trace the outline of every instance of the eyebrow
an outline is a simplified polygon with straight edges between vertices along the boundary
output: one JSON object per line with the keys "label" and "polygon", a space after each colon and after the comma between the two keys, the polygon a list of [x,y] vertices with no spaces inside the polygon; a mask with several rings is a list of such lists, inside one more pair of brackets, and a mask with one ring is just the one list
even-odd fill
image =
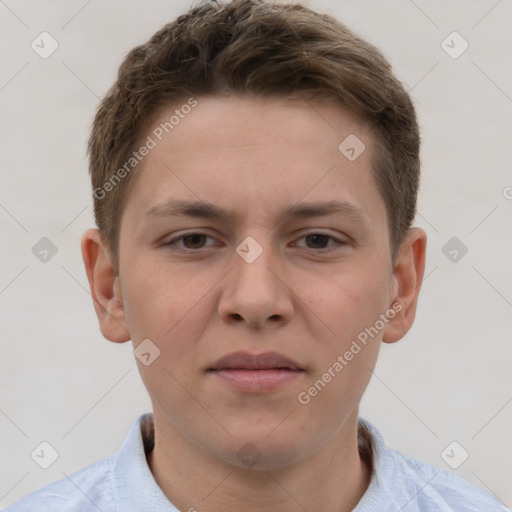
{"label": "eyebrow", "polygon": [[[157,216],[161,217],[176,216],[187,216],[198,218],[227,221],[236,219],[237,217],[232,211],[224,209],[214,204],[203,201],[172,200],[165,203],[151,207],[145,214],[145,216]],[[340,214],[370,224],[370,220],[366,212],[358,206],[348,201],[344,201],[332,200],[333,201],[319,202],[299,203],[283,209],[279,212],[279,218],[303,218],[318,217],[336,214]]]}

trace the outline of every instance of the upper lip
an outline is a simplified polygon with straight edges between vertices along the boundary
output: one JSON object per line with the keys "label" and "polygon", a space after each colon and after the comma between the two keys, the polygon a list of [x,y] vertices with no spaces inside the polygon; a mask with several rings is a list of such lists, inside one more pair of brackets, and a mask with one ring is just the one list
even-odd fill
{"label": "upper lip", "polygon": [[303,370],[298,363],[285,356],[275,352],[267,352],[259,354],[252,354],[240,351],[231,353],[219,359],[209,370],[240,369],[259,370],[280,368],[292,370]]}

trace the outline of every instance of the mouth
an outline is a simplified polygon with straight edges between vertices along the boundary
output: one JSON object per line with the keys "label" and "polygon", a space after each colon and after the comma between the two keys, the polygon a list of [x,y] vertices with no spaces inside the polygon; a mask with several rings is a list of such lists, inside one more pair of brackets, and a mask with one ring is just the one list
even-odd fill
{"label": "mouth", "polygon": [[242,392],[259,393],[275,391],[290,383],[305,373],[305,369],[296,362],[278,353],[270,352],[255,355],[244,352],[236,352],[223,357],[216,362],[207,372],[221,381],[224,385]]}

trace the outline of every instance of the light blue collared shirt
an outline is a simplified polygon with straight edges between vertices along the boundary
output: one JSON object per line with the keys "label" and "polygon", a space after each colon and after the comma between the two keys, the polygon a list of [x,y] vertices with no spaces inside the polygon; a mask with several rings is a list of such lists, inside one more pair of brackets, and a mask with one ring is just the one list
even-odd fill
{"label": "light blue collared shirt", "polygon": [[[153,439],[143,438],[144,434],[152,431],[148,426],[152,421],[153,415],[149,413],[141,416],[133,423],[126,438],[118,452],[32,493],[6,508],[4,512],[99,512],[180,512],[165,495],[156,482],[147,463],[144,444],[151,446]],[[373,469],[370,485],[353,512],[511,512],[488,494],[452,473],[423,463],[386,447],[379,431],[367,421],[360,418],[360,428],[365,430],[369,439],[373,456]],[[191,503],[191,508],[195,506],[200,511],[200,504]]]}

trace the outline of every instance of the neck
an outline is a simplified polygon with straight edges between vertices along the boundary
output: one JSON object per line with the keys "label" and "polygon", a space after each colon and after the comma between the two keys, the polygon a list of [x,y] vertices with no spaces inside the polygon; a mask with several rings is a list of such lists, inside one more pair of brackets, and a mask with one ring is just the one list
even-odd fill
{"label": "neck", "polygon": [[239,511],[241,507],[248,512],[260,512],[278,510],[285,512],[301,510],[324,510],[330,512],[348,512],[353,510],[367,489],[371,478],[370,462],[363,460],[359,454],[357,437],[358,413],[357,408],[354,413],[331,439],[312,455],[282,469],[268,471],[243,469],[220,460],[185,438],[156,409],[154,414],[155,428],[155,445],[148,457],[148,463],[156,481],[166,496],[179,510],[205,512],[224,512]]}

